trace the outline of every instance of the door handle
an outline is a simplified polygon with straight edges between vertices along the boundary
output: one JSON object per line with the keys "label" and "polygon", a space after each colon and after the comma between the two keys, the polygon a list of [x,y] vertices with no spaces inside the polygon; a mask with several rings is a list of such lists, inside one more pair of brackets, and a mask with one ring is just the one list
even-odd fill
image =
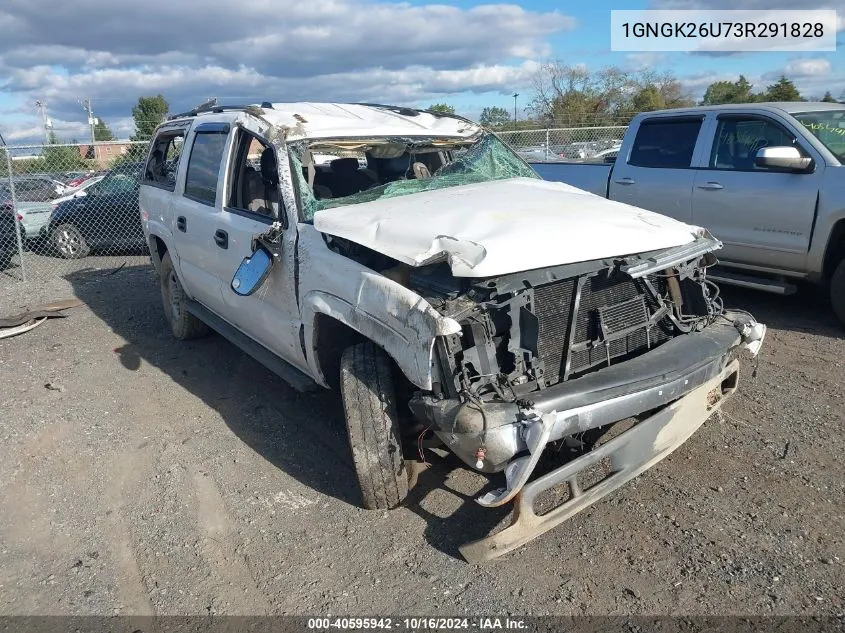
{"label": "door handle", "polygon": [[631,185],[635,184],[635,182],[632,178],[628,177],[624,177],[614,181],[616,184],[625,185]]}
{"label": "door handle", "polygon": [[186,232],[187,225],[185,216],[180,216],[178,217],[177,218],[176,225],[178,230],[182,232]]}
{"label": "door handle", "polygon": [[710,181],[705,183],[697,186],[698,188],[706,190],[720,190],[725,188],[717,182]]}
{"label": "door handle", "polygon": [[215,243],[222,249],[228,249],[228,236],[227,232],[221,229],[215,230],[214,239]]}

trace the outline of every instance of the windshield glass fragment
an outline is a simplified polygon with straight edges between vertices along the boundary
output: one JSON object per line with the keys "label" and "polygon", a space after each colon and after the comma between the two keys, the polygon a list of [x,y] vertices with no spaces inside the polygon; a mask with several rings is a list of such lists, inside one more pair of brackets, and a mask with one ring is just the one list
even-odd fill
{"label": "windshield glass fragment", "polygon": [[301,141],[290,146],[294,178],[301,202],[303,221],[311,222],[317,211],[432,190],[517,177],[540,178],[529,166],[492,133],[485,133],[474,139],[392,139],[384,138],[354,141],[347,139]]}

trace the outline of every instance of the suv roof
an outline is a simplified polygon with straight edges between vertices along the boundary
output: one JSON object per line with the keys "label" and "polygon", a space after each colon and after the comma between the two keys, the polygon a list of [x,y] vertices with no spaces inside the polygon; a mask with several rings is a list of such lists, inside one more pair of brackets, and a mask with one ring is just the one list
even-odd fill
{"label": "suv roof", "polygon": [[274,126],[285,130],[287,140],[329,138],[356,138],[380,136],[416,137],[423,136],[470,137],[482,130],[480,126],[460,116],[403,107],[375,104],[314,103],[310,102],[288,103],[275,103],[265,102],[261,104],[238,106],[226,106],[208,105],[169,118],[170,122],[184,118],[213,116],[217,119],[232,120],[243,112],[258,116]]}

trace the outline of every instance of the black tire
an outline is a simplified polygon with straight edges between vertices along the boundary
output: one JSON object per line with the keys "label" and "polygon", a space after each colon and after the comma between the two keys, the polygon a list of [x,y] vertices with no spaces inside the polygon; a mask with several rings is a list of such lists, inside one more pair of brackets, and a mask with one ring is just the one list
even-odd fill
{"label": "black tire", "polygon": [[383,351],[370,341],[348,347],[343,353],[340,365],[340,387],[351,450],[364,507],[368,509],[390,509],[399,505],[408,494],[408,472],[403,455],[390,360]]}
{"label": "black tire", "polygon": [[66,259],[81,259],[86,257],[90,254],[90,249],[85,238],[76,226],[70,223],[65,223],[54,227],[51,233],[51,237],[53,246],[60,256]]}
{"label": "black tire", "polygon": [[204,336],[210,332],[210,328],[203,322],[186,310],[187,298],[182,288],[181,283],[174,269],[169,252],[164,254],[161,263],[160,287],[164,311],[174,337],[180,340],[187,340]]}
{"label": "black tire", "polygon": [[845,258],[843,258],[835,269],[830,281],[830,298],[833,309],[841,324],[845,327]]}

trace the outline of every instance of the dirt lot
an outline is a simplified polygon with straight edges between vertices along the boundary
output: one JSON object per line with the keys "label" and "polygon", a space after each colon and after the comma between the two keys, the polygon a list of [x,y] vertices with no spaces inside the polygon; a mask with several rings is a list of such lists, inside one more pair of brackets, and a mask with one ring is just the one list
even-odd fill
{"label": "dirt lot", "polygon": [[47,285],[0,287],[1,313],[48,298],[80,297],[87,305],[0,345],[0,614],[427,614],[446,611],[456,614],[843,614],[845,597],[845,472],[843,426],[845,415],[845,339],[819,295],[808,289],[793,299],[726,290],[727,304],[746,308],[771,327],[755,380],[746,362],[737,395],[678,451],[650,471],[580,515],[505,558],[480,567],[462,562],[456,546],[484,534],[505,515],[482,509],[470,499],[489,483],[451,460],[433,460],[405,507],[389,513],[361,511],[340,428],[338,398],[329,392],[301,396],[217,335],[184,345],[170,338],[151,267],[128,267],[110,275],[92,258],[77,263],[78,271]]}

